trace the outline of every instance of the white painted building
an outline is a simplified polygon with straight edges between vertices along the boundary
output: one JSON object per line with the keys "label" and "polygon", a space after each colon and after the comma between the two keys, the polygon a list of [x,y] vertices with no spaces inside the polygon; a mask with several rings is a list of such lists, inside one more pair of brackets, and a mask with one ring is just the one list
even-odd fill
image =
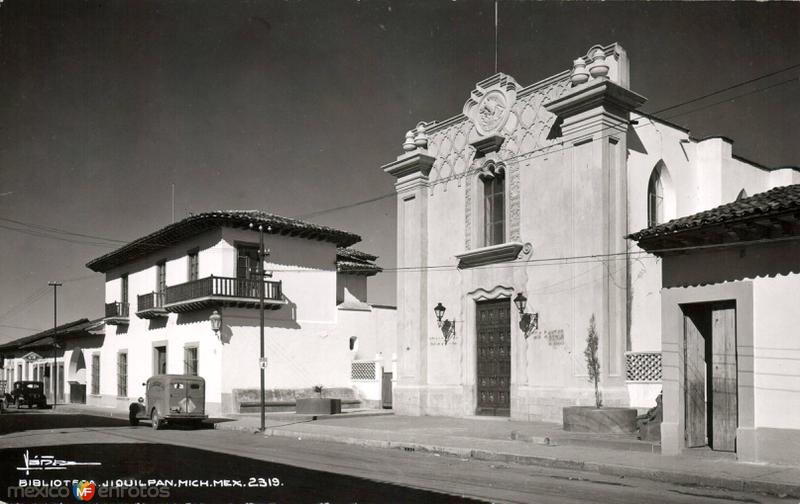
{"label": "white painted building", "polygon": [[768,191],[664,224],[644,229],[630,236],[642,247],[663,258],[660,329],[664,359],[663,421],[661,425],[662,453],[675,455],[688,448],[708,445],[713,450],[735,452],[740,460],[798,465],[800,450],[800,340],[797,336],[800,317],[800,185],[790,185]]}
{"label": "white painted building", "polygon": [[[464,91],[464,111],[448,119],[421,122],[407,134],[402,154],[382,168],[396,179],[398,259],[398,369],[394,404],[398,413],[464,416],[508,415],[515,419],[560,421],[563,406],[594,402],[583,355],[589,320],[594,316],[600,338],[601,388],[606,404],[650,408],[661,388],[661,261],[624,240],[630,232],[713,207],[773,187],[800,182],[799,169],[766,167],[733,155],[733,141],[720,137],[697,139],[680,127],[637,110],[646,100],[632,90],[627,53],[617,44],[593,47],[562,72],[525,86],[501,72]],[[528,306],[521,313],[511,300],[526,297]],[[434,307],[447,309],[439,321]]]}
{"label": "white painted building", "polygon": [[[375,257],[345,248],[361,240],[356,234],[256,211],[219,211],[190,216],[87,263],[89,269],[106,274],[106,335],[100,354],[100,382],[87,403],[122,408],[145,392],[142,385],[149,376],[160,373],[196,373],[206,379],[206,405],[210,414],[237,412],[258,401],[260,385],[259,335],[258,226],[263,226],[265,247],[270,252],[264,263],[267,403],[289,403],[316,385],[322,385],[333,394],[352,394],[352,361],[357,358],[372,361],[377,381],[382,367],[391,370],[391,355],[360,355],[351,345],[381,348],[394,342],[394,308],[367,305],[366,277],[381,271],[373,262]],[[209,320],[214,310],[221,315],[221,327],[216,333]],[[353,400],[380,400],[363,394]]]}

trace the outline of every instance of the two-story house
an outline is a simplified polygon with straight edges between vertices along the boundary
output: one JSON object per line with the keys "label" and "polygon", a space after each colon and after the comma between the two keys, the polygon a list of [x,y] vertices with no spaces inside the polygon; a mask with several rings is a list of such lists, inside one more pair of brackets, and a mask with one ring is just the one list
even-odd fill
{"label": "two-story house", "polygon": [[584,352],[591,319],[599,336],[600,388],[606,405],[653,406],[661,387],[661,260],[625,240],[627,234],[774,187],[800,182],[798,168],[770,168],[732,154],[732,141],[722,137],[695,139],[689,131],[657,117],[637,111],[646,99],[631,89],[628,55],[619,44],[593,47],[564,71],[527,86],[500,72],[480,82],[469,92],[462,112],[445,120],[421,122],[406,134],[402,154],[382,169],[396,178],[398,261],[398,371],[394,405],[400,414],[501,415],[521,419],[560,421],[563,406],[594,403],[594,387],[588,380]]}
{"label": "two-story house", "polygon": [[[347,248],[361,240],[356,234],[258,211],[218,211],[189,216],[89,262],[86,267],[106,275],[106,335],[101,353],[99,394],[90,394],[87,402],[122,408],[143,394],[143,382],[152,374],[169,373],[197,374],[205,378],[207,410],[212,413],[239,411],[242,403],[257,397],[260,386],[260,322],[261,284],[264,290],[264,327],[268,400],[292,400],[295,393],[321,384],[328,389],[350,388],[354,341],[394,341],[394,308],[366,304],[366,278],[381,271],[373,262],[376,257]],[[262,270],[259,266],[260,226],[262,230],[266,254]],[[391,324],[371,322],[379,318],[392,320]],[[379,324],[382,332],[373,331]]]}

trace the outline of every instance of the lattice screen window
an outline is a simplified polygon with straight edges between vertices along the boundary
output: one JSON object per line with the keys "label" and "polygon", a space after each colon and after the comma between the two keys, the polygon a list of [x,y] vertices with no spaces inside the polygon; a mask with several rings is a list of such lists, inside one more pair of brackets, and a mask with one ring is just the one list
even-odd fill
{"label": "lattice screen window", "polygon": [[628,352],[626,355],[626,380],[638,382],[660,382],[662,377],[662,357],[660,352]]}
{"label": "lattice screen window", "polygon": [[368,361],[366,362],[351,362],[351,379],[356,380],[376,380],[376,363],[373,361]]}

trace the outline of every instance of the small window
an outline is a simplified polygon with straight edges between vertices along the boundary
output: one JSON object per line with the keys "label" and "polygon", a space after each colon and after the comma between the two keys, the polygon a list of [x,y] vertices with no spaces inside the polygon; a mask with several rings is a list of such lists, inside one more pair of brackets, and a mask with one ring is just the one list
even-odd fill
{"label": "small window", "polygon": [[128,370],[127,353],[119,353],[117,360],[117,395],[120,397],[127,397],[128,390],[127,387]]}
{"label": "small window", "polygon": [[100,354],[92,354],[92,378],[91,393],[94,395],[100,395]]}
{"label": "small window", "polygon": [[199,279],[199,260],[198,251],[195,250],[188,253],[188,281],[193,281]]}
{"label": "small window", "polygon": [[128,275],[126,274],[121,276],[121,297],[120,302],[127,305],[129,298],[129,288]]}
{"label": "small window", "polygon": [[161,261],[156,265],[157,269],[156,273],[157,277],[157,282],[156,291],[159,296],[163,296],[163,295],[166,290],[166,261]]}
{"label": "small window", "polygon": [[195,346],[186,346],[184,350],[184,374],[192,376],[198,376],[198,348]]}
{"label": "small window", "polygon": [[352,351],[357,351],[358,347],[358,338],[355,336],[353,336],[349,338],[349,349]]}
{"label": "small window", "polygon": [[239,245],[237,248],[237,270],[236,277],[241,279],[258,280],[258,267],[259,255],[257,246],[243,245]]}

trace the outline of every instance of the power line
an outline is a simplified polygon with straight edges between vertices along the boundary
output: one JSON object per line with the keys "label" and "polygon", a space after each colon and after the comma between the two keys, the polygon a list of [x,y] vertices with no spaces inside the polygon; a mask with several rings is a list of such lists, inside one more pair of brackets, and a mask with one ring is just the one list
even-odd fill
{"label": "power line", "polygon": [[687,104],[693,103],[718,94],[770,77],[796,68],[800,67],[800,63],[785,67],[785,68],[756,77],[730,86],[704,95],[688,100],[680,104],[670,106],[650,113],[654,115],[660,113],[680,107]]}
{"label": "power line", "polygon": [[69,235],[79,237],[95,239],[120,243],[127,243],[123,240],[121,240],[98,236],[68,231],[63,229],[41,225],[41,224],[30,223],[17,220],[0,217],[0,220],[37,229],[48,232]]}
{"label": "power line", "polygon": [[766,91],[770,89],[794,82],[798,82],[798,77],[793,77],[793,78],[785,80],[763,88],[759,88],[754,90],[737,95],[727,99],[712,103],[696,109],[680,113],[664,118],[665,120],[693,113],[724,103],[746,96]]}
{"label": "power line", "polygon": [[[118,245],[76,239],[87,238],[120,244],[127,244],[131,242],[122,240],[94,235],[73,232],[57,228],[5,218],[0,218],[4,221],[33,228],[34,229],[21,229],[0,225],[3,228],[37,237],[53,239],[74,243],[98,246],[113,247]],[[693,98],[649,114],[654,114],[673,109],[692,103],[795,68],[800,67],[800,63],[777,71],[771,72],[704,95],[700,97]],[[332,212],[348,209],[385,199],[396,197],[396,193],[393,192],[355,202],[295,216],[294,218],[303,219],[309,218]],[[554,148],[558,143],[545,146],[507,158],[504,162],[520,161],[527,160],[564,151],[575,146],[569,145],[564,145],[560,148]],[[771,89],[798,80],[793,78],[763,88],[759,88],[727,99],[673,115],[666,119],[688,114],[737,99],[741,97]],[[461,174],[434,181],[432,185],[439,184],[476,173],[478,169],[470,169]],[[47,235],[42,231],[78,237],[75,239]],[[632,128],[637,129],[650,126],[648,123]],[[609,134],[599,137],[604,139],[613,135]],[[149,245],[146,241],[139,245]],[[158,246],[157,242],[151,245]]]}

